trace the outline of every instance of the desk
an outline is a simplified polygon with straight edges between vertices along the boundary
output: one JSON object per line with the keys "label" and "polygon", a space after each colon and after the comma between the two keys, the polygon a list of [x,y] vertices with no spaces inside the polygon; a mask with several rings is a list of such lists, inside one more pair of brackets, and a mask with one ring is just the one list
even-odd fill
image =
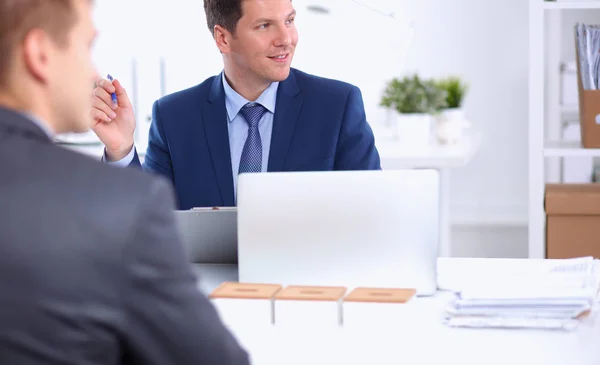
{"label": "desk", "polygon": [[[600,324],[593,316],[583,321],[576,332],[560,332],[525,330],[469,329],[447,328],[441,321],[442,313],[451,296],[450,292],[440,292],[433,297],[418,298],[419,312],[414,321],[401,328],[382,327],[376,331],[370,330],[350,330],[346,328],[327,330],[292,330],[268,326],[261,328],[240,326],[233,332],[243,346],[249,350],[254,364],[267,365],[371,364],[376,365],[403,364],[518,365],[600,365]],[[222,282],[238,279],[235,265],[196,265],[195,270],[201,279],[199,286],[204,293],[209,293]],[[488,259],[467,259],[439,258],[439,277],[466,278],[463,266],[472,270],[486,265]],[[477,273],[472,273],[469,280],[478,280]]]}

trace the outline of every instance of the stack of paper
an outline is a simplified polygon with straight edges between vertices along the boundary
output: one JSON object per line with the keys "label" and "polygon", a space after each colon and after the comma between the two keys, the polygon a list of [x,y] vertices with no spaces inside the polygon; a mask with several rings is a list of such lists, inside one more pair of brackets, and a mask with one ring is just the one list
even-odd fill
{"label": "stack of paper", "polygon": [[584,90],[597,90],[600,82],[600,27],[593,25],[578,24],[575,26],[576,46],[579,60],[582,85]]}
{"label": "stack of paper", "polygon": [[446,324],[455,327],[493,327],[516,328],[559,329],[571,330],[577,327],[580,317],[592,310],[596,301],[598,290],[598,280],[593,257],[553,261],[551,266],[538,265],[526,275],[509,274],[503,277],[494,276],[492,280],[482,281],[478,284],[463,288],[456,292],[456,296],[447,309]]}

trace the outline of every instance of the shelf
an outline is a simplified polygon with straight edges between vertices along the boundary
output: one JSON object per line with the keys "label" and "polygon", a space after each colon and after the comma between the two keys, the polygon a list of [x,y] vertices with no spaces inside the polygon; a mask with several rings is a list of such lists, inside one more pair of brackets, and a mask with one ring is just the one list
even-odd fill
{"label": "shelf", "polygon": [[482,226],[495,227],[526,227],[528,224],[528,217],[526,213],[521,213],[513,214],[501,212],[491,213],[484,213],[474,216],[471,214],[467,215],[453,214],[450,219],[451,226],[466,227],[473,226],[478,227]]}
{"label": "shelf", "polygon": [[450,145],[446,146],[433,144],[427,147],[420,149],[411,149],[404,147],[391,138],[376,132],[376,145],[380,155],[382,168],[387,169],[424,168],[455,168],[465,166],[472,158],[479,148],[482,138],[480,133],[466,134],[461,141],[455,145]]}
{"label": "shelf", "polygon": [[580,142],[558,141],[547,141],[545,144],[544,150],[543,152],[545,157],[600,157],[600,149],[593,149],[583,148]]}
{"label": "shelf", "polygon": [[561,114],[564,116],[576,117],[579,118],[579,106],[575,104],[576,105],[570,104],[564,104],[566,105],[561,105],[560,110],[561,108]]}
{"label": "shelf", "polygon": [[549,2],[545,1],[542,6],[546,9],[600,9],[600,1],[577,1],[574,0],[570,1],[559,1]]}

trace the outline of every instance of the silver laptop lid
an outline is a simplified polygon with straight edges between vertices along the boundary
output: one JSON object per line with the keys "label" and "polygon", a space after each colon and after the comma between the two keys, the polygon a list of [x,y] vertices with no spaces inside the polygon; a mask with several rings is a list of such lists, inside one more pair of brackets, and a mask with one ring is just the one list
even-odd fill
{"label": "silver laptop lid", "polygon": [[436,270],[439,236],[439,176],[436,170],[395,170],[382,171],[290,172],[240,175],[238,195],[238,223],[239,279],[243,282],[276,283],[287,285],[328,285],[415,288],[421,296],[436,292]]}

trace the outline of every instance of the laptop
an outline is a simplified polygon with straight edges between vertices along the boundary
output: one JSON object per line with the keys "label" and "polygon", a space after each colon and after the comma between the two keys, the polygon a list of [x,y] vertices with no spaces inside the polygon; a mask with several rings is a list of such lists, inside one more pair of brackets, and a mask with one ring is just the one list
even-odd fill
{"label": "laptop", "polygon": [[236,208],[224,207],[226,208],[216,207],[214,208],[195,208],[191,210],[179,210],[175,211],[175,218],[178,229],[189,256],[192,263],[207,264],[237,264],[238,255],[237,244],[237,212]]}
{"label": "laptop", "polygon": [[437,263],[439,239],[440,203],[440,180],[437,170],[417,170],[304,172],[280,172],[240,175],[238,189],[238,261],[240,282],[259,283],[276,283],[285,285],[338,286],[350,288],[364,286],[383,288],[415,288],[418,295],[433,295],[437,289]]}

